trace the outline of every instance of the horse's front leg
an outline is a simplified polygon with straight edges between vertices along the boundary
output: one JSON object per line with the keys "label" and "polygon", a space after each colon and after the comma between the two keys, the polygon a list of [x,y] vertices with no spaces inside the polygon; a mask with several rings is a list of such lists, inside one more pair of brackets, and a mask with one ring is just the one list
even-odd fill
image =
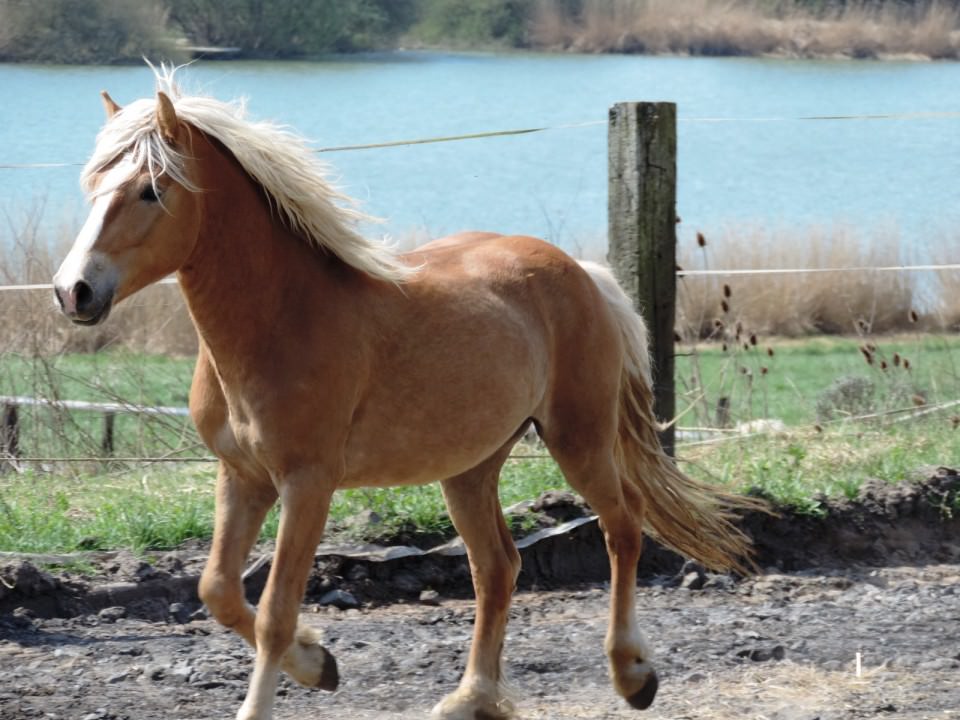
{"label": "horse's front leg", "polygon": [[222,461],[219,466],[216,488],[216,511],[212,544],[209,558],[199,583],[199,596],[216,619],[223,625],[236,631],[252,646],[256,646],[254,630],[255,615],[252,607],[246,602],[242,579],[242,574],[249,552],[257,538],[265,516],[276,500],[277,494],[269,477],[256,480],[245,477]]}
{"label": "horse's front leg", "polygon": [[328,473],[304,470],[288,474],[277,481],[281,505],[281,515],[275,551],[269,577],[260,601],[254,624],[256,659],[246,697],[237,715],[237,720],[268,720],[271,715],[280,670],[285,671],[302,685],[329,690],[336,689],[338,682],[336,663],[328,651],[319,644],[317,633],[308,627],[297,628],[299,611],[316,548],[322,536],[334,487]]}

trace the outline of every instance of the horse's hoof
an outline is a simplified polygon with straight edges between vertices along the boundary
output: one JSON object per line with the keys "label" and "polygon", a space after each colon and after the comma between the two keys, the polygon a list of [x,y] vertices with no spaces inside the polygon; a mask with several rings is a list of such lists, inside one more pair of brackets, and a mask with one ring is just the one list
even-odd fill
{"label": "horse's hoof", "polygon": [[338,688],[339,682],[339,676],[337,664],[334,656],[325,649],[321,647],[325,655],[322,669],[318,683],[316,687],[323,690],[333,692]]}
{"label": "horse's hoof", "polygon": [[293,644],[284,657],[282,667],[297,683],[305,687],[333,691],[337,689],[339,682],[339,675],[336,661],[332,654],[320,644],[319,633],[309,628],[300,628]]}
{"label": "horse's hoof", "polygon": [[648,676],[644,685],[626,700],[634,708],[643,710],[649,708],[653,702],[657,692],[659,684],[657,676],[655,672],[651,671]]}

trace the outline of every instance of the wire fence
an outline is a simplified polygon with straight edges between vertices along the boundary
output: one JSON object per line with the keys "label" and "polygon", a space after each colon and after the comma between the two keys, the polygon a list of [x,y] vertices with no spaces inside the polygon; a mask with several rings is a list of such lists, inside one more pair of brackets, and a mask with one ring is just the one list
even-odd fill
{"label": "wire fence", "polygon": [[[685,269],[677,268],[677,277],[720,277],[815,274],[943,272],[960,270],[960,263],[941,264],[816,267]],[[607,125],[604,119],[549,126],[496,130],[359,144],[315,148],[316,153],[348,152],[497,138]],[[11,464],[47,464],[105,462],[149,465],[159,463],[210,463],[218,461],[215,457],[184,455],[198,448],[196,444],[160,455],[110,455],[19,456],[0,446],[0,458]],[[951,120],[960,119],[960,112],[911,112],[907,113],[799,116],[717,117],[697,117],[679,118],[680,123],[744,123]],[[100,413],[106,417],[118,413],[187,416],[187,408],[152,407],[126,403],[100,403],[18,396],[0,398],[0,404],[9,407],[45,407],[58,411],[84,411]],[[680,430],[680,437],[688,447],[738,441],[764,433],[708,428]],[[951,409],[960,402],[951,400],[922,407],[897,408],[879,413],[866,413],[845,418],[843,422],[856,423],[894,416],[908,420]],[[83,166],[83,162],[58,162],[16,163],[0,163],[0,170],[38,170]],[[0,293],[52,290],[51,283],[0,284]],[[542,452],[521,452],[510,455],[511,460],[547,460],[551,456]],[[176,285],[176,278],[167,277],[158,284]],[[820,428],[819,423],[806,429]],[[6,437],[9,442],[10,432],[8,427]]]}
{"label": "wire fence", "polygon": [[[483,131],[409,139],[391,140],[371,143],[321,147],[314,150],[318,153],[331,153],[391,148],[526,135],[559,130],[587,128],[607,125],[607,120],[589,120],[580,122],[534,127]],[[915,111],[917,112],[838,115],[733,117],[699,117],[677,118],[680,123],[699,124],[798,122],[819,122],[933,120],[951,120],[960,119],[960,111]],[[70,167],[81,167],[86,163],[75,162],[48,162],[26,163],[0,162],[0,170],[50,169]]]}

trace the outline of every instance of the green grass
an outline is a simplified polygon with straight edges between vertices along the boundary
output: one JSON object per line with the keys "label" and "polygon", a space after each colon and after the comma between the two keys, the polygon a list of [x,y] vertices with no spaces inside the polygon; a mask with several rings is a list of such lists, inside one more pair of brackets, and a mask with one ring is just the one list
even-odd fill
{"label": "green grass", "polygon": [[[37,472],[0,476],[0,551],[59,552],[123,548],[138,550],[171,548],[191,538],[208,538],[212,530],[214,467],[180,465],[65,478],[51,473]],[[752,437],[739,437],[717,444],[680,444],[678,454],[685,470],[695,477],[738,491],[757,490],[804,513],[819,514],[825,497],[854,497],[862,481],[873,478],[895,483],[911,477],[922,465],[960,465],[960,432],[946,414],[935,414],[923,419],[887,424],[854,424]],[[330,515],[333,526],[340,529],[337,539],[370,539],[350,526],[349,520],[363,510],[373,510],[382,520],[372,531],[376,539],[411,532],[447,535],[451,532],[438,484],[419,487],[392,489],[347,490],[336,493]],[[551,460],[523,459],[506,463],[499,492],[504,507],[567,485]],[[275,538],[278,514],[274,509],[265,524],[262,539]]]}
{"label": "green grass", "polygon": [[852,423],[829,427],[820,431],[811,428],[751,437],[736,437],[722,443],[681,445],[677,451],[682,467],[692,476],[742,492],[757,489],[781,503],[812,514],[821,512],[824,497],[855,497],[860,486],[865,480],[874,479],[895,483],[911,478],[923,465],[943,465],[957,467],[960,463],[960,429],[956,429],[949,414],[932,414],[921,419],[893,423]]}
{"label": "green grass", "polygon": [[[689,413],[679,422],[680,426],[715,425],[717,398],[729,397],[732,423],[762,418],[778,418],[789,426],[818,423],[817,405],[822,396],[838,379],[856,376],[868,379],[876,387],[871,410],[880,411],[911,407],[915,395],[922,396],[928,404],[960,397],[960,337],[925,335],[863,340],[821,337],[802,341],[759,342],[745,350],[742,344],[724,351],[720,346],[678,346],[676,369],[678,411],[690,408]],[[873,364],[868,364],[859,347],[871,342],[876,348]],[[895,352],[901,357],[900,365],[893,364]],[[909,361],[909,369],[904,368],[903,357]]]}
{"label": "green grass", "polygon": [[[68,479],[50,473],[31,471],[0,476],[0,550],[35,553],[128,548],[138,551],[172,548],[187,540],[211,537],[214,512],[215,466],[178,465],[172,468],[154,465],[144,469],[80,476]],[[399,489],[354,489],[337,492],[330,511],[331,524],[342,529],[338,536],[356,540],[368,539],[351,530],[349,520],[365,509],[375,512],[383,521],[372,530],[379,536],[394,536],[404,531],[448,535],[453,531],[437,484]],[[535,459],[508,461],[503,473],[500,496],[505,506],[566,486],[554,462]],[[261,539],[275,538],[279,515],[275,507],[264,524]]]}
{"label": "green grass", "polygon": [[[135,354],[123,350],[90,354],[72,354],[46,358],[31,358],[9,353],[0,356],[0,395],[122,403],[133,405],[184,407],[187,403],[194,359]],[[99,457],[103,433],[103,416],[98,412],[62,411],[23,407],[19,411],[21,453],[29,457]],[[175,452],[197,455],[199,439],[189,418],[140,416],[132,414],[119,414],[115,421],[115,456],[157,456]]]}
{"label": "green grass", "polygon": [[[922,465],[960,465],[960,430],[954,428],[957,408],[902,422],[887,418],[866,422],[817,422],[817,401],[838,377],[860,375],[869,378],[877,388],[873,409],[881,410],[914,401],[897,390],[906,379],[911,393],[922,393],[927,404],[959,397],[955,360],[960,339],[932,337],[877,340],[873,366],[867,364],[856,340],[818,339],[777,343],[771,358],[764,343],[745,349],[700,348],[694,357],[678,357],[677,377],[700,381],[696,389],[688,388],[686,404],[697,402],[680,425],[712,424],[717,397],[729,397],[733,422],[771,416],[786,421],[787,431],[708,444],[682,443],[677,451],[686,472],[737,491],[758,488],[771,497],[809,513],[821,512],[823,497],[853,496],[866,478],[900,482]],[[139,467],[100,462],[27,466],[26,472],[0,474],[0,551],[63,552],[127,547],[136,550],[171,548],[190,538],[208,538],[212,530],[214,464],[197,463]],[[171,405],[185,405],[193,361],[115,353],[71,355],[44,362],[9,356],[0,357],[0,394],[56,394],[63,398]],[[397,489],[362,489],[337,492],[331,511],[331,522],[344,536],[356,539],[366,531],[382,538],[415,531],[447,536],[451,531],[438,485]],[[25,453],[75,455],[97,443],[98,416],[73,412],[56,423],[42,418],[51,411],[35,411],[22,430]],[[499,490],[504,507],[566,485],[553,461],[527,458],[508,461]],[[157,427],[139,418],[118,419],[118,452],[156,453],[196,442],[188,422]],[[377,527],[363,531],[349,520],[366,509],[382,518]],[[275,537],[278,515],[275,510],[264,525],[263,538]],[[900,353],[901,366],[893,365],[893,352]],[[910,359],[910,370],[904,370],[902,358]],[[878,369],[882,358],[888,362],[887,370]]]}

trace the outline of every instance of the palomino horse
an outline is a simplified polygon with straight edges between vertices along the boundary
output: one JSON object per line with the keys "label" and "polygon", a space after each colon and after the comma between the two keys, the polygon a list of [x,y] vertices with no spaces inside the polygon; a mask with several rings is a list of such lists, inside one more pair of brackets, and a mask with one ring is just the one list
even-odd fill
{"label": "palomino horse", "polygon": [[[333,493],[339,488],[409,485],[439,480],[452,521],[466,546],[478,603],[471,651],[460,685],[432,710],[442,720],[510,717],[514,711],[502,682],[501,655],[509,604],[521,562],[501,513],[497,492],[498,474],[514,442],[532,422],[571,485],[602,519],[611,566],[611,613],[605,645],[613,686],[636,709],[651,705],[659,683],[635,615],[636,571],[644,526],[670,546],[713,567],[736,566],[748,543],[729,521],[731,511],[750,504],[683,476],[657,444],[645,327],[607,269],[575,261],[543,240],[473,232],[439,240],[403,256],[355,231],[358,216],[328,184],[305,142],[273,125],[246,121],[239,106],[181,93],[170,70],[161,68],[156,96],[121,108],[103,93],[109,119],[81,176],[93,209],[53,282],[61,310],[76,324],[103,322],[111,306],[175,271],[198,332],[200,349],[190,398],[191,414],[205,443],[219,458],[215,531],[199,594],[219,622],[234,629],[256,649],[255,665],[238,719],[269,719],[281,670],[305,686],[334,690],[338,683],[337,664],[312,630],[298,623],[298,611]],[[273,564],[257,610],[245,603],[240,574],[265,515],[278,499],[282,509]]]}

